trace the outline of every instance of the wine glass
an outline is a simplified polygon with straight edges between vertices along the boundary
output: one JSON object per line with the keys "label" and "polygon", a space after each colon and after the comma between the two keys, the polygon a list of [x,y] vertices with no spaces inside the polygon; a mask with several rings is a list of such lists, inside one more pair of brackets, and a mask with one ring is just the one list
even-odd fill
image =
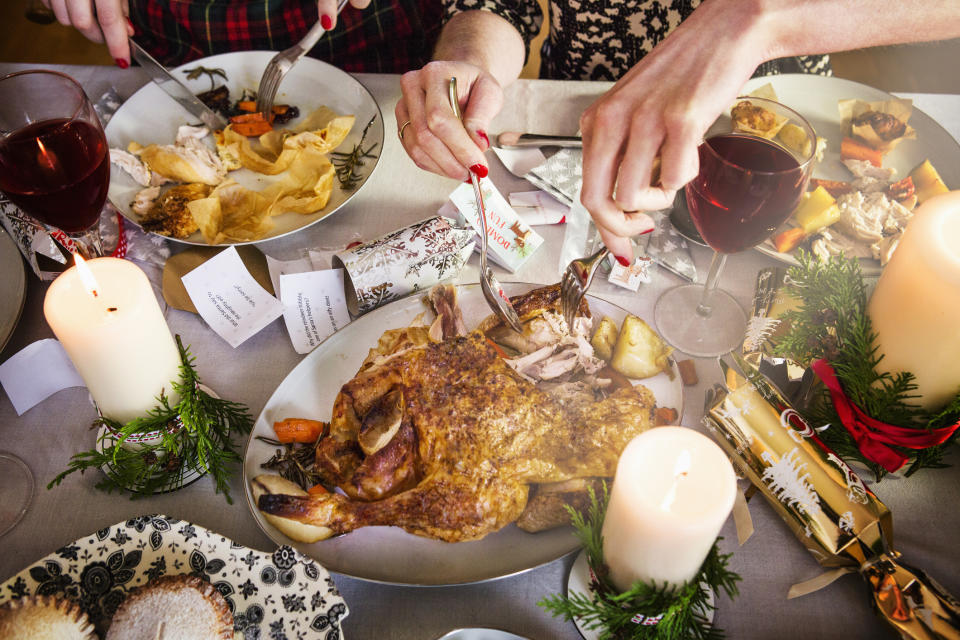
{"label": "wine glass", "polygon": [[107,196],[110,172],[109,152],[104,132],[92,105],[77,82],[65,74],[43,70],[31,70],[10,74],[0,79],[0,188],[22,211],[41,222],[61,230],[74,241],[83,257],[95,257],[102,254],[99,232],[99,218]]}
{"label": "wine glass", "polygon": [[[755,246],[770,236],[794,211],[808,183],[816,149],[816,136],[808,122],[795,111],[773,100],[754,97],[737,98],[738,107],[745,101],[751,105],[738,108],[738,118],[724,115],[714,123],[699,147],[699,174],[685,188],[686,203],[695,226],[714,253],[705,284],[682,285],[668,290],[656,301],[655,315],[658,331],[674,347],[693,356],[712,357],[731,351],[743,340],[746,321],[744,311],[732,296],[716,287],[727,255]],[[783,126],[777,135],[766,137],[755,133],[755,129],[763,129],[772,122]],[[744,130],[741,121],[755,125],[754,129]]]}

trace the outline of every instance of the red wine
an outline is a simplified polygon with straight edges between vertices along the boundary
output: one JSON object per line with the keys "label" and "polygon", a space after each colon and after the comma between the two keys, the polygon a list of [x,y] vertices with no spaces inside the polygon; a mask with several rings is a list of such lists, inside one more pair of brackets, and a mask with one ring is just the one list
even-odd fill
{"label": "red wine", "polygon": [[686,185],[687,204],[696,228],[711,247],[722,253],[734,253],[756,245],[768,237],[786,220],[798,204],[810,176],[790,153],[779,146],[763,139],[734,134],[725,134],[708,139],[699,148],[700,171],[695,179]]}
{"label": "red wine", "polygon": [[97,222],[106,198],[109,184],[109,156],[104,135],[99,128],[88,122],[61,118],[35,122],[0,140],[0,189],[25,212],[68,233],[77,233],[87,230]]}

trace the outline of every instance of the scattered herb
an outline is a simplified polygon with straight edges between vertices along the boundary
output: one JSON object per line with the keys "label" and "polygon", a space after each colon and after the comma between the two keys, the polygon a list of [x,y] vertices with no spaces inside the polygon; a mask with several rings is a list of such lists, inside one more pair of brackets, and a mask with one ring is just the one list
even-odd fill
{"label": "scattered herb", "polygon": [[[848,259],[841,255],[822,261],[804,250],[797,254],[799,266],[790,267],[788,293],[802,300],[802,306],[783,315],[789,329],[774,347],[774,353],[805,365],[822,357],[831,363],[849,399],[872,417],[882,422],[902,427],[924,429],[946,427],[960,419],[960,394],[938,414],[930,414],[909,401],[917,397],[913,373],[908,372],[880,373],[876,368],[884,355],[879,353],[867,308],[868,297],[858,259]],[[817,433],[825,443],[847,460],[857,460],[868,466],[879,480],[886,472],[883,467],[862,455],[856,442],[842,424],[833,406],[828,390],[822,387],[803,415],[814,424],[839,425]],[[922,468],[938,468],[947,466],[942,461],[945,447],[948,443],[920,450],[898,448],[911,461],[907,476]]]}
{"label": "scattered herb", "polygon": [[337,177],[343,189],[352,190],[356,188],[362,178],[358,173],[358,169],[364,165],[364,159],[378,157],[371,152],[378,146],[376,142],[366,149],[363,149],[363,144],[369,129],[377,116],[373,116],[364,128],[361,139],[350,152],[332,152],[332,162],[335,168]]}
{"label": "scattered herb", "polygon": [[229,80],[224,70],[220,68],[208,68],[201,65],[191,69],[187,69],[183,71],[186,75],[187,79],[193,80],[205,75],[209,77],[211,84],[211,91],[215,87],[217,75],[225,81]]}
{"label": "scattered herb", "polygon": [[[176,340],[181,359],[180,380],[171,383],[180,400],[173,407],[163,391],[158,399],[158,406],[148,411],[146,416],[134,419],[125,425],[106,417],[99,417],[92,427],[107,426],[98,443],[102,445],[102,452],[95,449],[73,455],[67,469],[58,475],[47,485],[48,489],[60,484],[65,477],[76,471],[99,467],[106,475],[95,487],[109,492],[126,489],[132,491],[131,499],[180,488],[189,472],[210,473],[214,480],[217,493],[222,492],[230,504],[228,465],[243,459],[230,440],[231,432],[250,433],[253,422],[246,407],[240,404],[211,396],[200,388],[201,382],[194,367],[194,359],[177,335]],[[157,431],[162,433],[160,443],[144,445],[135,450],[121,446],[130,436]]]}
{"label": "scattered herb", "polygon": [[583,544],[591,571],[590,594],[574,593],[565,596],[555,595],[544,598],[537,603],[555,616],[570,620],[577,619],[588,629],[597,631],[601,640],[619,639],[642,640],[718,639],[724,637],[722,630],[713,626],[704,614],[713,606],[708,601],[711,591],[722,589],[730,599],[737,595],[740,576],[728,569],[729,554],[720,554],[716,541],[697,575],[689,582],[676,589],[636,582],[629,591],[621,593],[610,583],[603,557],[602,527],[609,496],[605,484],[601,500],[590,488],[591,503],[586,518],[579,512],[567,506],[577,536]]}
{"label": "scattered herb", "polygon": [[256,436],[257,439],[274,446],[278,447],[274,455],[260,466],[276,471],[280,476],[295,483],[305,490],[322,482],[321,474],[314,470],[315,454],[315,444],[286,443],[262,436]]}

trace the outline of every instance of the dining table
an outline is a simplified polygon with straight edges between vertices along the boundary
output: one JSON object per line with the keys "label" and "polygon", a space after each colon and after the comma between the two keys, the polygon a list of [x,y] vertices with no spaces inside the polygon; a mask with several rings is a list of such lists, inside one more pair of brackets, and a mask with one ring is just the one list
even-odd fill
{"label": "dining table", "polygon": [[[98,471],[70,475],[58,486],[47,488],[49,481],[67,466],[70,456],[93,446],[95,411],[85,387],[63,389],[18,416],[6,394],[0,394],[0,448],[24,459],[36,479],[35,492],[23,519],[0,539],[0,583],[61,546],[101,528],[144,514],[163,514],[202,526],[246,547],[270,551],[278,545],[263,531],[246,503],[239,464],[230,478],[231,505],[207,476],[177,491],[138,498],[97,490]],[[790,587],[825,572],[759,492],[748,502],[755,532],[740,546],[732,517],[722,527],[720,549],[731,554],[729,567],[741,576],[737,597],[717,596],[714,624],[733,639],[892,638],[897,635],[873,612],[864,579],[853,573],[802,597],[787,599]],[[510,575],[474,583],[427,587],[380,583],[335,573],[332,578],[350,610],[341,627],[346,639],[430,640],[459,627],[491,627],[534,639],[580,639],[576,624],[551,615],[537,603],[547,596],[564,593],[576,553]],[[363,188],[333,215],[290,235],[256,244],[263,253],[283,261],[300,257],[306,249],[342,247],[353,241],[366,241],[436,214],[458,183],[419,169],[407,156],[398,138],[394,107],[401,94],[399,75],[353,74],[380,106],[386,134],[378,165]],[[863,478],[893,513],[895,547],[911,565],[923,568],[948,591],[960,596],[960,456],[955,445],[950,445],[943,468],[922,470],[909,477],[895,473],[876,483],[868,473]],[[245,404],[256,417],[286,376],[305,356],[297,353],[280,318],[235,348],[213,332],[197,314],[167,306],[160,298],[167,325],[190,346],[202,381],[222,397]],[[502,130],[573,136],[583,109],[612,85],[602,82],[519,79],[505,88],[504,107],[490,125],[491,140]],[[29,68],[52,68],[76,78],[93,102],[112,87],[125,100],[150,80],[139,68],[0,63],[0,75]],[[500,282],[557,283],[561,273],[560,253],[567,225],[537,226],[545,242],[515,274],[494,266]],[[42,313],[47,285],[30,272],[20,321],[0,355],[1,363],[33,342],[54,336]],[[730,255],[720,283],[749,312],[759,269],[785,265],[754,249]],[[659,294],[685,281],[664,268],[656,268],[649,282],[641,284],[637,292],[606,287],[598,295],[641,317],[651,318]],[[681,424],[708,433],[702,422],[706,394],[722,377],[715,358],[693,358],[699,382],[685,388]],[[940,123],[954,138],[960,138],[960,94],[904,94],[914,105]],[[534,189],[487,153],[491,179],[503,194]],[[709,248],[690,244],[690,252],[702,282],[713,254]],[[475,254],[463,269],[456,283],[478,282],[478,260]],[[354,371],[329,371],[330,384],[342,384]],[[128,354],[116,353],[116,367],[123,367]],[[174,254],[184,245],[170,244]]]}

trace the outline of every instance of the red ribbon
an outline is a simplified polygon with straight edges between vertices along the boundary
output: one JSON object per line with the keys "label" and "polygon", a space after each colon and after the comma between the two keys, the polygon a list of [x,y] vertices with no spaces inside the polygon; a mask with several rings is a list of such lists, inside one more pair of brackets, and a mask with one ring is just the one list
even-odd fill
{"label": "red ribbon", "polygon": [[833,368],[824,358],[812,363],[812,369],[829,390],[836,411],[842,423],[854,439],[863,455],[870,460],[879,464],[891,473],[900,469],[907,462],[907,456],[893,448],[891,445],[913,449],[923,449],[941,444],[951,437],[960,426],[960,421],[950,426],[928,430],[900,427],[884,423],[869,416],[852,402],[845,394]]}

